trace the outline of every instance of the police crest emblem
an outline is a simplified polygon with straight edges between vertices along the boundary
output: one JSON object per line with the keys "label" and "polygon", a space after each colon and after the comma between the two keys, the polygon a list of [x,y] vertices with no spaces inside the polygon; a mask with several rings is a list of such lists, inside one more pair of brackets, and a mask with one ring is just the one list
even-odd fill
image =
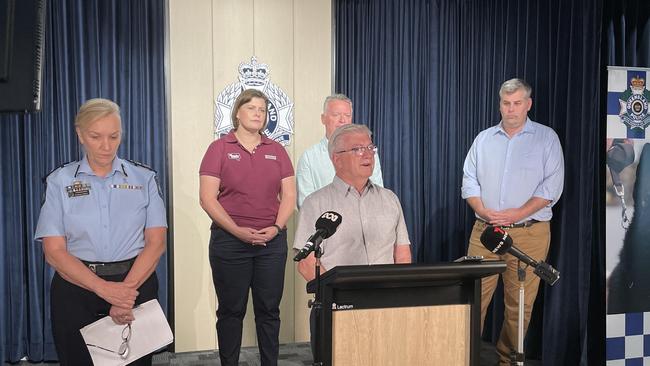
{"label": "police crest emblem", "polygon": [[234,102],[242,91],[251,88],[261,91],[270,99],[267,108],[267,125],[264,132],[267,137],[278,142],[283,146],[287,146],[293,133],[293,103],[281,89],[270,81],[270,71],[268,65],[257,62],[257,58],[253,56],[250,63],[241,62],[238,69],[239,74],[237,82],[231,84],[221,91],[215,101],[214,124],[214,138],[217,139],[231,131],[233,126],[230,118]]}
{"label": "police crest emblem", "polygon": [[620,94],[619,98],[620,110],[619,114],[622,123],[623,123],[631,129],[638,129],[645,130],[650,124],[650,117],[648,107],[648,102],[650,99],[650,92],[646,87],[645,79],[639,75],[635,75],[629,81],[629,86],[625,91]]}

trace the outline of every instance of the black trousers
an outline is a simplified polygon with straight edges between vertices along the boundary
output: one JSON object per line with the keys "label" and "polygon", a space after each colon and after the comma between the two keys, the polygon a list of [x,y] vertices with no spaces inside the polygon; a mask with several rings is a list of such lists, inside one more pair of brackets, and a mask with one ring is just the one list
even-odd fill
{"label": "black trousers", "polygon": [[[108,315],[111,305],[107,302],[92,292],[71,283],[61,277],[57,272],[54,276],[51,286],[51,311],[53,334],[60,365],[65,366],[69,365],[73,366],[94,365],[79,329],[103,317]],[[136,300],[137,305],[153,299],[157,298],[158,282],[155,272],[138,288],[139,294]],[[152,356],[151,354],[131,363],[131,365],[151,365]],[[108,281],[122,281],[128,273],[101,277]]]}
{"label": "black trousers", "polygon": [[242,335],[242,324],[246,311],[249,289],[252,290],[258,344],[262,366],[276,366],[279,350],[279,337],[280,323],[279,308],[283,291],[287,246],[286,229],[282,231],[264,247],[245,243],[222,229],[212,229],[211,234],[209,255],[214,284],[218,300],[217,319],[217,330],[220,360],[222,366],[237,366],[239,358]]}

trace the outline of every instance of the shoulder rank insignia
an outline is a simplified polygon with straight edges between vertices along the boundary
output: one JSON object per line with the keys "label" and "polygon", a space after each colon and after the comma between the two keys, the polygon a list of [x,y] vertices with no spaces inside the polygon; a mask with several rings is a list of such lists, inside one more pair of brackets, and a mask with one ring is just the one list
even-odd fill
{"label": "shoulder rank insignia", "polygon": [[69,161],[58,166],[47,173],[46,175],[42,177],[42,182],[45,183],[46,183],[47,179],[51,174],[60,169],[70,164],[77,162],[78,161]]}
{"label": "shoulder rank insignia", "polygon": [[[158,190],[160,197],[163,197],[159,182],[158,183],[157,171],[152,168],[140,162],[128,159],[123,159],[125,160],[136,166],[144,168],[153,172],[154,173],[154,177]],[[142,189],[142,186],[138,186],[141,188],[132,188],[135,189]],[[118,187],[113,187],[116,188]]]}
{"label": "shoulder rank insignia", "polygon": [[140,162],[129,159],[124,159],[127,161],[136,166],[145,168],[146,169],[156,172],[155,170],[147,165]]}
{"label": "shoulder rank insignia", "polygon": [[66,186],[66,191],[68,195],[69,198],[88,195],[90,194],[90,188],[91,188],[89,184],[80,182],[81,181],[74,181],[71,186]]}

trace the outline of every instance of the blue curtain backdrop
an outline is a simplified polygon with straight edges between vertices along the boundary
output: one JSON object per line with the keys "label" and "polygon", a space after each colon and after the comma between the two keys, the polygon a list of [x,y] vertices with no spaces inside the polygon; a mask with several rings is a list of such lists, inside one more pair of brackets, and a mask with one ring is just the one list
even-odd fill
{"label": "blue curtain backdrop", "polygon": [[[605,4],[603,22],[603,64],[611,66],[640,67],[650,68],[650,3],[646,0],[627,0],[615,1],[607,0]],[[601,88],[603,110],[606,106],[607,84],[602,83]],[[602,71],[604,81],[606,78],[607,72],[604,67]],[[641,238],[640,242],[647,241],[647,238]],[[648,222],[642,222],[641,226],[646,226]],[[635,202],[643,202],[640,198]],[[649,130],[646,128],[646,137]]]}
{"label": "blue curtain backdrop", "polygon": [[[642,0],[626,0],[622,1],[607,1],[604,13],[604,27],[605,36],[603,45],[606,65],[613,66],[642,67],[650,67],[650,2]],[[606,84],[604,89],[606,93]]]}
{"label": "blue curtain backdrop", "polygon": [[[498,89],[502,82],[513,77],[525,78],[533,87],[531,118],[553,128],[559,135],[565,156],[566,176],[563,197],[554,208],[551,248],[548,261],[562,273],[562,279],[553,287],[541,286],[526,343],[527,357],[542,359],[544,365],[595,365],[604,363],[604,242],[601,230],[602,212],[604,132],[600,88],[603,66],[601,62],[601,38],[603,2],[591,0],[492,0],[337,0],[335,4],[335,91],[348,94],[354,102],[355,122],[369,125],[379,148],[386,185],[400,197],[417,261],[429,263],[452,260],[465,254],[474,214],[460,196],[464,158],[475,136],[482,130],[499,122]],[[486,322],[485,338],[495,341],[499,333],[503,310],[502,295],[497,292],[495,305]]]}
{"label": "blue curtain backdrop", "polygon": [[[2,157],[0,172],[0,234],[3,240],[0,249],[0,361],[15,362],[25,356],[36,361],[57,359],[52,340],[49,316],[49,284],[53,271],[45,265],[40,244],[32,240],[44,190],[42,177],[61,164],[82,157],[73,126],[75,112],[85,99],[103,97],[115,100],[122,108],[124,138],[118,154],[150,165],[157,171],[166,203],[168,195],[167,134],[164,75],[165,1],[149,0],[134,1],[124,0],[107,1],[97,0],[48,0],[42,99],[42,109],[39,113],[19,114],[0,113],[0,153]],[[157,270],[161,283],[160,300],[164,308],[167,303],[167,264],[164,256]]]}

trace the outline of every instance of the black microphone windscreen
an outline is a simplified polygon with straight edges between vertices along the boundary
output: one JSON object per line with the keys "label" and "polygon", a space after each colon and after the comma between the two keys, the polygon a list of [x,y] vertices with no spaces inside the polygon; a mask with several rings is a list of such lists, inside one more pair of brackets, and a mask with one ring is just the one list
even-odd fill
{"label": "black microphone windscreen", "polygon": [[480,240],[483,245],[489,250],[496,254],[500,255],[504,254],[512,247],[513,243],[512,239],[505,230],[499,227],[487,226],[481,235]]}
{"label": "black microphone windscreen", "polygon": [[607,165],[613,170],[618,173],[619,173],[626,167],[633,163],[635,158],[634,145],[627,143],[620,139],[614,139],[613,143],[611,147],[607,152]]}
{"label": "black microphone windscreen", "polygon": [[336,232],[337,228],[342,222],[342,218],[340,214],[332,211],[327,211],[321,215],[318,219],[315,224],[315,229],[324,231],[323,239],[327,239]]}

